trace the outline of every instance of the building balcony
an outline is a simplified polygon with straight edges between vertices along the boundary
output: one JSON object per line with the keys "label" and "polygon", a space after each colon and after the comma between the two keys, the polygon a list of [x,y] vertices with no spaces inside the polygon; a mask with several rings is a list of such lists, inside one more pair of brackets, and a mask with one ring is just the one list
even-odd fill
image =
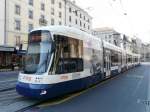
{"label": "building balcony", "polygon": [[46,19],[42,18],[39,19],[39,24],[42,26],[46,26],[48,22],[47,21]]}

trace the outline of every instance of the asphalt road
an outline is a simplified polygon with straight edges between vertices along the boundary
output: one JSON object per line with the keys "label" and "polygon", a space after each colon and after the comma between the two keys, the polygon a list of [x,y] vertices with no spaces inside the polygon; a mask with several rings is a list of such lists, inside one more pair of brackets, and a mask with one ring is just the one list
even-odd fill
{"label": "asphalt road", "polygon": [[64,102],[53,106],[47,105],[43,106],[39,106],[25,112],[150,112],[150,63],[145,63],[140,66],[136,68],[130,70],[114,78],[96,86],[95,88],[90,89],[82,94]]}
{"label": "asphalt road", "polygon": [[7,72],[0,72],[0,82],[3,81],[3,82],[6,81],[13,80],[17,80],[19,72],[20,71],[11,71]]}

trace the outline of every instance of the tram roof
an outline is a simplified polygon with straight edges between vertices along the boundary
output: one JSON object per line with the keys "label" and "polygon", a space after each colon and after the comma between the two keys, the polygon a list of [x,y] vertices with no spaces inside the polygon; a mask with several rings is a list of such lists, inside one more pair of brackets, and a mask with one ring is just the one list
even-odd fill
{"label": "tram roof", "polygon": [[136,57],[140,57],[141,55],[136,53],[130,52],[132,51],[124,50],[126,53],[126,54],[131,55]]}
{"label": "tram roof", "polygon": [[65,26],[55,25],[53,26],[48,26],[37,28],[31,31],[32,32],[38,30],[47,30],[54,34],[64,35],[65,36],[74,37],[82,40],[86,40],[87,38],[91,38],[94,42],[94,40],[99,41],[100,41],[102,40],[92,35],[78,29],[73,27]]}
{"label": "tram roof", "polygon": [[104,47],[105,48],[116,51],[121,52],[124,50],[122,48],[109,43],[105,41],[103,41]]}
{"label": "tram roof", "polygon": [[140,57],[140,54],[133,53],[130,51],[125,50],[122,48],[109,43],[105,41],[103,41],[104,45],[105,48],[116,51],[124,53],[130,55],[138,57]]}
{"label": "tram roof", "polygon": [[[101,39],[94,36],[78,29],[73,27],[66,26],[54,25],[55,26],[50,26],[40,27],[33,30],[31,32],[39,30],[45,30],[49,31],[53,34],[62,35],[70,37],[74,37],[74,38],[86,41],[90,41],[93,43],[91,43],[93,47],[97,49],[101,47],[97,44],[100,43],[101,43]],[[104,45],[105,49],[106,48],[120,52],[123,52],[121,51],[128,53],[126,54],[130,54],[133,55],[138,56],[138,54],[135,54],[122,49],[122,48],[109,43],[105,41],[103,41]]]}
{"label": "tram roof", "polygon": [[56,35],[54,34],[59,35],[60,35],[69,37],[81,40],[83,40],[85,44],[85,47],[89,48],[93,48],[99,50],[102,48],[101,45],[102,44],[101,39],[94,36],[78,29],[73,27],[64,26],[60,26],[56,25],[54,26],[50,26],[42,27],[35,29],[32,31],[31,32],[39,30],[46,30],[51,32],[51,34]]}

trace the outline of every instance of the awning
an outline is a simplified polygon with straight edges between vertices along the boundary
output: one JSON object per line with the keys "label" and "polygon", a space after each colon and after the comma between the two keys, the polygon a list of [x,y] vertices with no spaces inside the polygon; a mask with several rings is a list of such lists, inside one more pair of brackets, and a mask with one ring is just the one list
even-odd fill
{"label": "awning", "polygon": [[18,55],[25,55],[26,54],[26,50],[17,50],[16,53]]}
{"label": "awning", "polygon": [[0,46],[0,51],[5,52],[14,52],[15,50],[15,48],[14,47],[4,46]]}

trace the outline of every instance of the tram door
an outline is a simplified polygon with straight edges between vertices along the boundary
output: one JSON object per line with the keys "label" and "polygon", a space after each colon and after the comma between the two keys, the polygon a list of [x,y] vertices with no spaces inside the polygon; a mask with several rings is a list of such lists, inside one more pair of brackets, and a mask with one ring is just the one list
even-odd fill
{"label": "tram door", "polygon": [[106,51],[105,54],[105,67],[106,77],[109,77],[111,74],[111,56],[110,51]]}

